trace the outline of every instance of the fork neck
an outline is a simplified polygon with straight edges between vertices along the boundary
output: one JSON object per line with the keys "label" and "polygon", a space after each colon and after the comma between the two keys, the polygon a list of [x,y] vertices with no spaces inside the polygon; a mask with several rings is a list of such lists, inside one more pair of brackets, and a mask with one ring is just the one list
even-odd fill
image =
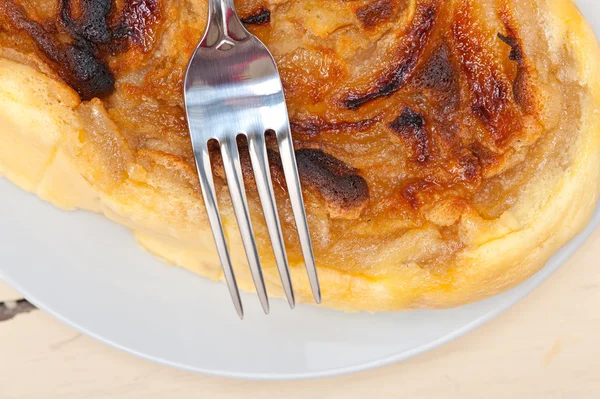
{"label": "fork neck", "polygon": [[209,0],[209,15],[207,31],[212,33],[212,36],[216,39],[215,34],[218,33],[219,41],[231,39],[234,41],[240,41],[244,39],[248,36],[244,27],[236,13],[233,0]]}
{"label": "fork neck", "polygon": [[234,12],[235,12],[234,1],[232,0],[209,0],[209,9],[210,11],[219,10],[223,11],[225,15],[228,10],[232,10]]}

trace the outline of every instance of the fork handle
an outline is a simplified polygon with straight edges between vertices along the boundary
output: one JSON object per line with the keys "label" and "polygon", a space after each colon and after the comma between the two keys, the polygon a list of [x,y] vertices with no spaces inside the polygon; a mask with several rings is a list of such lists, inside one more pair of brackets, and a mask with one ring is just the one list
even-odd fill
{"label": "fork handle", "polygon": [[206,43],[209,47],[223,41],[244,41],[249,35],[236,13],[233,0],[209,0],[209,12],[207,29],[204,41],[210,41],[213,43]]}

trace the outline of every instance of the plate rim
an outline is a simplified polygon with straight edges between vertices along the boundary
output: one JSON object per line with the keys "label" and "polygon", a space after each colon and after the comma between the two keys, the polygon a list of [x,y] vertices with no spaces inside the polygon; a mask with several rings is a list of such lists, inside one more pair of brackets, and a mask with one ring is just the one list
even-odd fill
{"label": "plate rim", "polygon": [[554,254],[558,254],[561,250],[565,251],[561,259],[554,264],[547,264],[535,274],[509,291],[513,291],[517,293],[468,323],[441,337],[425,344],[388,356],[375,360],[343,367],[311,372],[274,374],[270,373],[251,373],[202,368],[190,366],[155,356],[148,355],[142,352],[129,348],[95,333],[83,327],[52,309],[11,278],[4,275],[0,268],[0,278],[13,288],[39,309],[49,314],[60,322],[93,339],[127,354],[161,365],[189,372],[215,377],[257,381],[291,381],[326,378],[340,376],[375,369],[403,361],[429,351],[446,344],[475,330],[506,311],[526,297],[564,265],[589,239],[592,234],[600,225],[600,201],[599,201],[587,225],[574,237]]}

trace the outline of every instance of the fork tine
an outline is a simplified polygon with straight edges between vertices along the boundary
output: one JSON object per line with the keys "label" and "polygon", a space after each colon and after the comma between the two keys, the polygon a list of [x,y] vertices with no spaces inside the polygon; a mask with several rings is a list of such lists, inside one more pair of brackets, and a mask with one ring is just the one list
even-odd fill
{"label": "fork tine", "polygon": [[264,133],[259,131],[259,133],[248,136],[248,144],[252,162],[257,187],[263,210],[264,215],[282,283],[283,288],[291,308],[295,307],[295,300],[290,275],[289,268],[282,231],[277,211],[269,166]]}
{"label": "fork tine", "polygon": [[224,139],[221,143],[221,152],[226,176],[230,192],[232,203],[236,216],[243,243],[257,292],[262,306],[265,313],[269,314],[269,304],[266,290],[251,222],[250,217],[241,168],[239,152],[235,135]]}
{"label": "fork tine", "polygon": [[195,153],[197,168],[206,209],[220,260],[226,281],[235,307],[240,319],[243,319],[244,313],[235,276],[231,262],[225,239],[223,227],[219,211],[214,184],[210,159],[207,145],[205,142],[202,146],[195,145]]}
{"label": "fork tine", "polygon": [[306,215],[294,150],[288,125],[285,130],[276,132],[280,154],[289,194],[298,232],[302,250],[313,295],[317,304],[321,303],[321,295],[320,288],[308,225]]}

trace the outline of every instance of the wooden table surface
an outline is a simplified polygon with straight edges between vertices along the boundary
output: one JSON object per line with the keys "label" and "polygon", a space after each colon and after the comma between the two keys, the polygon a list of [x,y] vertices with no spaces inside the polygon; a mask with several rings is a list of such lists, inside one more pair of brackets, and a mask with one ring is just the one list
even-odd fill
{"label": "wooden table surface", "polygon": [[215,399],[244,397],[277,398],[362,398],[366,397],[441,398],[569,398],[600,398],[600,231],[597,231],[571,260],[530,296],[499,317],[475,331],[447,345],[407,361],[383,368],[347,376],[309,381],[283,382],[260,382],[222,379],[193,374],[157,365],[120,352],[82,335],[22,301],[15,303],[22,296],[0,281],[0,322],[0,399],[123,399],[208,398]]}

